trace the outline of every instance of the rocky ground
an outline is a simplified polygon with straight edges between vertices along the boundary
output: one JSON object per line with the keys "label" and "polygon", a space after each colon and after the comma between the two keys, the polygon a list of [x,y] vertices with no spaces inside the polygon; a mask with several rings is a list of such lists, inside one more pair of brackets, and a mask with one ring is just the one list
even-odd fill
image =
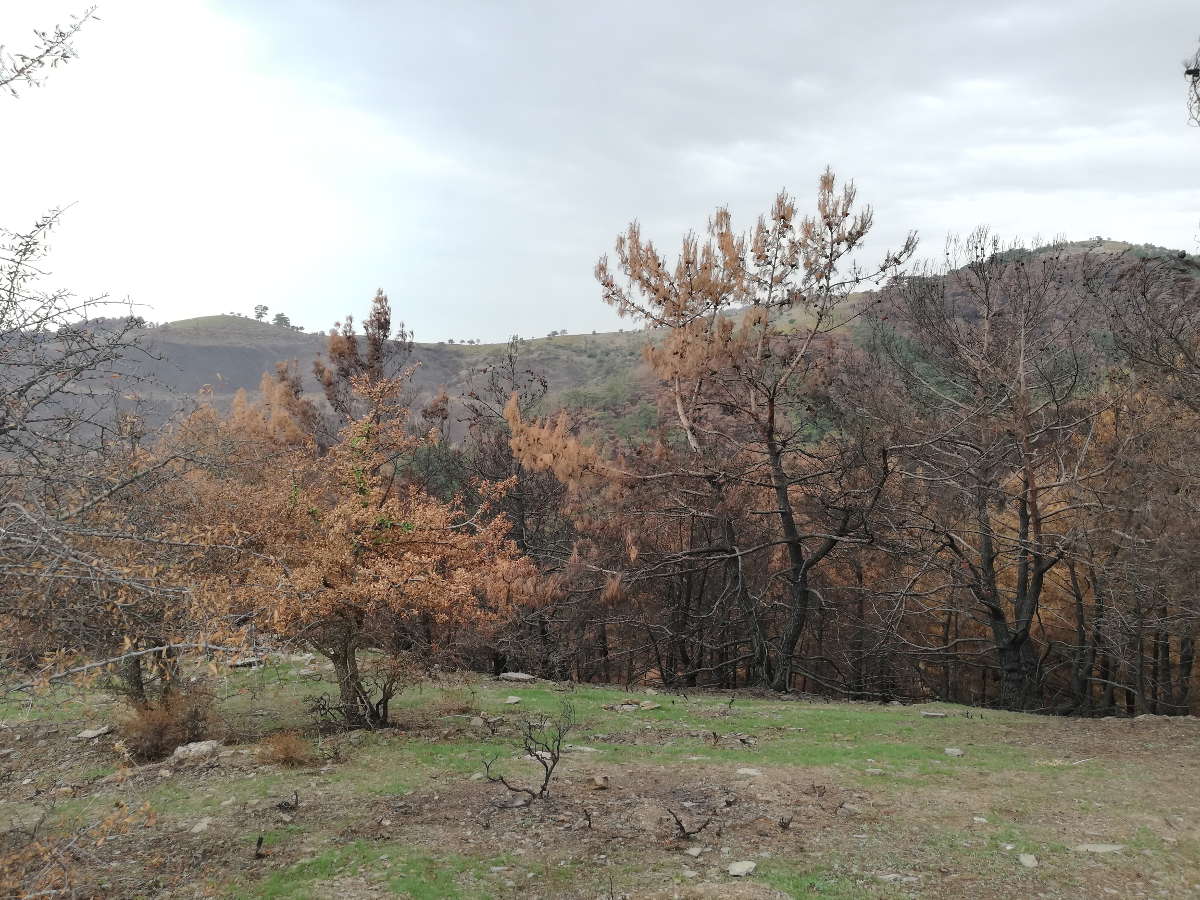
{"label": "rocky ground", "polygon": [[[160,762],[132,766],[120,751],[119,706],[99,695],[60,694],[0,706],[0,827],[10,848],[35,829],[40,836],[80,835],[62,854],[83,896],[130,897],[774,898],[779,897],[1187,897],[1200,895],[1200,722],[1190,719],[1072,720],[970,710],[942,705],[896,706],[660,693],[488,680],[416,687],[405,696],[391,729],[321,735],[304,716],[304,698],[328,687],[309,663],[285,659],[258,670],[223,674],[223,734]],[[567,699],[579,718],[546,797],[529,803],[482,774],[485,758],[514,785],[537,786],[542,768],[518,746],[521,719],[551,720]],[[261,753],[263,738],[282,727],[300,731],[308,758],[288,767]],[[96,842],[93,826],[114,814],[121,821]]]}

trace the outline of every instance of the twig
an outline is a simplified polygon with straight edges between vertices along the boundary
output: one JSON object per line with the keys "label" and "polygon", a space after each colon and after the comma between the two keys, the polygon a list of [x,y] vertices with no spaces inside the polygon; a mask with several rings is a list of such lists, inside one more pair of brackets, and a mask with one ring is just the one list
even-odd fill
{"label": "twig", "polygon": [[680,816],[668,807],[665,808],[675,821],[677,833],[680,838],[689,839],[700,833],[712,823],[714,816],[710,816],[702,824],[697,827],[690,829],[685,826]]}
{"label": "twig", "polygon": [[27,682],[8,689],[7,693],[29,690],[45,683],[52,683],[67,679],[76,674],[109,666],[122,661],[166,650],[185,649],[199,649],[229,652],[243,652],[244,648],[228,647],[197,642],[199,643],[182,643],[168,644],[146,649],[128,652],[117,656],[75,667],[38,680]]}

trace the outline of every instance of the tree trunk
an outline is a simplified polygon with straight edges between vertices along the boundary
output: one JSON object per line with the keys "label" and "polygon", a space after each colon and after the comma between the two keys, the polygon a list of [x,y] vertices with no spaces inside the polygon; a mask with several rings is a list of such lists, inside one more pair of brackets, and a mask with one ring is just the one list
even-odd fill
{"label": "tree trunk", "polygon": [[362,698],[362,693],[356,659],[353,654],[336,653],[331,659],[334,669],[342,715],[347,725],[352,728],[365,727],[368,723],[368,718]]}
{"label": "tree trunk", "polygon": [[1022,633],[1011,637],[998,647],[1000,666],[1000,706],[1005,709],[1016,710],[1027,709],[1036,693],[1036,661],[1033,657],[1032,647],[1026,634]]}
{"label": "tree trunk", "polygon": [[142,658],[138,656],[125,659],[121,665],[121,679],[124,685],[126,694],[131,702],[136,705],[144,705],[147,700],[142,662]]}
{"label": "tree trunk", "polygon": [[1177,670],[1178,686],[1176,693],[1177,712],[1181,715],[1187,715],[1190,710],[1190,694],[1192,674],[1195,657],[1195,649],[1193,636],[1185,635],[1180,639],[1179,665]]}

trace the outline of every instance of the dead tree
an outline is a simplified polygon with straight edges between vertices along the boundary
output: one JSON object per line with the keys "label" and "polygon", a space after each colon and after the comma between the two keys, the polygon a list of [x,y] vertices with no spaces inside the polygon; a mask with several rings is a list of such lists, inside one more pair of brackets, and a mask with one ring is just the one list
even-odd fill
{"label": "dead tree", "polygon": [[542,782],[535,787],[519,785],[509,781],[504,775],[493,770],[498,757],[483,760],[485,776],[489,782],[500,784],[514,795],[523,795],[527,798],[518,804],[527,806],[536,800],[544,799],[548,796],[554,773],[561,759],[566,739],[577,724],[575,706],[564,700],[557,715],[545,720],[530,716],[523,718],[518,725],[518,734],[525,757],[536,761],[542,769]]}

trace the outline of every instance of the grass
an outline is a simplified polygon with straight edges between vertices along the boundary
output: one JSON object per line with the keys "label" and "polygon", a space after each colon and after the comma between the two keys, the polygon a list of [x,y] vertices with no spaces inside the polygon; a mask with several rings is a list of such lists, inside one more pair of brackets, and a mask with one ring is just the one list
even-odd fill
{"label": "grass", "polygon": [[835,900],[862,900],[872,897],[887,896],[879,890],[871,893],[855,879],[828,868],[802,869],[788,863],[779,861],[769,861],[760,863],[755,873],[757,880],[794,898],[820,897]]}
{"label": "grass", "polygon": [[189,782],[172,778],[148,791],[144,797],[154,809],[163,811],[172,818],[190,818],[203,813],[212,813],[223,799],[235,798],[238,803],[282,798],[290,793],[293,780],[283,773],[268,773],[248,777],[225,779],[216,785],[196,786]]}
{"label": "grass", "polygon": [[[1029,769],[1035,762],[1029,751],[991,742],[990,723],[1003,724],[1011,720],[1004,714],[989,714],[987,719],[959,717],[914,721],[914,710],[870,705],[828,704],[736,700],[733,705],[708,697],[690,702],[664,694],[651,698],[662,703],[660,709],[623,713],[603,709],[629,696],[628,692],[609,689],[586,689],[569,695],[589,733],[576,740],[602,751],[597,760],[618,763],[646,759],[667,764],[699,755],[712,762],[746,763],[751,758],[756,766],[803,766],[838,767],[870,779],[871,787],[879,787],[880,778],[863,774],[866,768],[881,768],[890,774],[933,781],[953,779],[963,772],[998,772]],[[521,689],[521,709],[551,715],[565,696],[550,689]],[[604,737],[647,726],[671,742],[636,745],[606,742]],[[485,711],[498,715],[514,714],[502,701],[511,691],[490,686],[479,691]],[[756,742],[749,750],[723,742],[714,747],[708,736],[714,731],[719,735],[754,735]],[[962,745],[967,754],[959,759],[946,756],[945,748]],[[944,710],[965,712],[947,705]]]}
{"label": "grass", "polygon": [[[79,795],[59,799],[48,821],[55,828],[97,817],[118,797],[134,807],[147,800],[158,813],[168,849],[179,845],[182,860],[230,852],[237,864],[214,867],[210,890],[236,897],[302,897],[335,895],[343,881],[400,896],[462,898],[603,896],[611,876],[619,891],[685,882],[680,868],[695,867],[701,880],[728,882],[723,866],[737,858],[756,859],[754,880],[794,897],[908,897],[941,885],[939,896],[971,896],[971,883],[1055,897],[1094,895],[1143,871],[1176,887],[1200,883],[1200,839],[1164,821],[1194,822],[1198,740],[1189,726],[1077,722],[930,704],[946,718],[922,718],[919,708],[660,693],[591,686],[563,692],[544,682],[523,686],[480,678],[414,686],[392,704],[397,728],[338,735],[342,759],[287,771],[241,754],[206,767],[180,768],[164,779],[153,765],[128,782],[101,786],[96,780],[114,770],[103,741],[83,746],[66,740],[76,729],[118,712],[107,696],[56,689],[32,700],[0,701],[0,718],[31,731],[31,746],[59,750],[57,761],[8,782],[7,809],[31,811],[62,784],[78,785]],[[498,789],[470,781],[488,756],[516,781],[535,775],[536,765],[517,759],[511,733],[493,736],[469,724],[475,711],[508,719],[556,714],[565,699],[574,705],[580,726],[567,740],[596,750],[568,753],[553,803],[532,811],[487,812]],[[311,727],[306,698],[332,690],[330,683],[300,678],[301,662],[287,661],[220,674],[220,708],[234,736]],[[736,795],[730,823],[766,813],[742,812],[757,803],[769,813],[767,833],[733,829],[696,838],[709,849],[700,860],[685,859],[655,815],[704,792]],[[798,798],[812,779],[836,794],[825,810]],[[1083,855],[1070,848],[1084,842],[1125,844],[1121,854]],[[594,771],[612,773],[613,789],[596,795],[585,785]],[[247,871],[246,853],[260,833],[269,857]],[[274,808],[295,789],[303,800],[294,821]],[[608,708],[630,697],[660,705],[622,713]],[[580,807],[599,809],[597,831],[582,829]],[[800,814],[786,838],[774,826],[775,816]],[[188,830],[199,817],[215,817],[211,835]],[[861,811],[839,818],[835,806],[848,801]],[[888,873],[921,879],[913,884],[884,881]],[[1021,867],[1020,853],[1036,855],[1037,869]],[[538,837],[534,844],[519,843],[526,827]],[[736,774],[741,767],[758,768],[761,778]],[[1078,736],[1089,728],[1102,737],[1089,742]],[[963,748],[963,757],[948,757],[946,747]],[[43,740],[44,725],[59,729]]]}
{"label": "grass", "polygon": [[246,900],[304,900],[313,896],[312,889],[316,883],[347,876],[362,877],[394,894],[420,900],[443,898],[450,900],[471,900],[488,897],[487,882],[498,880],[492,867],[509,867],[510,859],[504,855],[482,859],[453,854],[434,856],[420,849],[397,844],[374,845],[363,841],[356,841],[273,873],[260,881],[234,890],[232,896]]}
{"label": "grass", "polygon": [[11,724],[26,722],[37,722],[45,724],[57,724],[91,719],[111,709],[113,702],[109,696],[99,692],[81,692],[75,688],[55,685],[45,690],[33,693],[19,692],[14,693],[0,692],[0,722]]}

